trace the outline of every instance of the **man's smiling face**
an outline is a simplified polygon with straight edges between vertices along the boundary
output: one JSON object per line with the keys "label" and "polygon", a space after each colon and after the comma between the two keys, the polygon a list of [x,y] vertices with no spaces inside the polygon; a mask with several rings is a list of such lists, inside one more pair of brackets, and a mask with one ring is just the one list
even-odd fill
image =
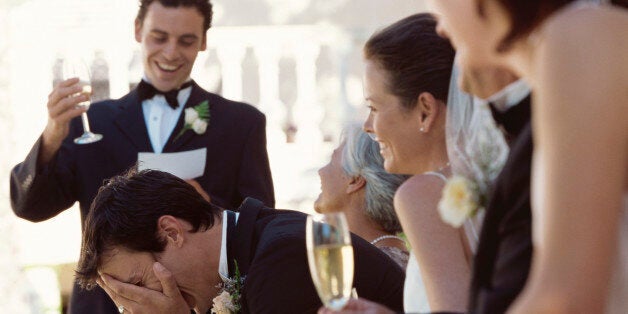
{"label": "man's smiling face", "polygon": [[151,83],[159,90],[165,92],[178,88],[188,79],[199,51],[204,51],[206,47],[206,38],[204,30],[204,19],[200,12],[194,7],[165,7],[156,0],[148,7],[144,21],[136,20],[135,29],[135,38],[142,45],[144,71]]}

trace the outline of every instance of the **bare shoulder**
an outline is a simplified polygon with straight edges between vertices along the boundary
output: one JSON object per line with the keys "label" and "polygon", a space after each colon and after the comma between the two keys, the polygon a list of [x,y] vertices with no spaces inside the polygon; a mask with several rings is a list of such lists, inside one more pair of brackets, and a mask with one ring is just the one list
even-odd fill
{"label": "bare shoulder", "polygon": [[626,29],[628,29],[628,10],[615,8],[607,6],[583,5],[565,9],[557,13],[546,22],[543,28],[543,36],[552,39],[548,42],[556,42],[561,39],[565,41],[571,41],[583,48],[595,50],[609,48],[608,46],[598,45],[590,46],[586,43],[603,43],[612,39],[614,51],[623,52],[624,57],[628,43],[628,36],[626,36]]}
{"label": "bare shoulder", "polygon": [[[609,112],[613,111],[617,114],[626,113],[625,98],[628,92],[628,63],[625,58],[628,51],[628,37],[626,33],[628,26],[628,11],[606,7],[586,6],[570,8],[558,13],[547,22],[542,29],[535,63],[536,83],[544,89],[539,92],[545,100],[557,109],[564,109],[567,105],[570,111],[579,110],[583,113],[590,114],[587,110],[603,108]],[[597,104],[596,108],[586,108],[585,104]]]}
{"label": "bare shoulder", "polygon": [[398,189],[394,198],[395,208],[402,210],[404,208],[415,207],[426,208],[422,205],[435,203],[440,200],[442,190],[445,184],[443,180],[437,176],[420,174],[422,175],[415,175],[404,182]]}
{"label": "bare shoulder", "polygon": [[[601,25],[587,25],[588,22],[596,22],[596,24],[603,23],[626,23],[626,19],[628,19],[628,10],[610,6],[603,6],[592,4],[583,4],[581,5],[575,5],[558,12],[553,16],[552,16],[548,22],[548,27],[559,27],[562,25],[566,25],[572,28],[576,27],[589,28],[594,28]],[[622,31],[621,29],[617,31]]]}

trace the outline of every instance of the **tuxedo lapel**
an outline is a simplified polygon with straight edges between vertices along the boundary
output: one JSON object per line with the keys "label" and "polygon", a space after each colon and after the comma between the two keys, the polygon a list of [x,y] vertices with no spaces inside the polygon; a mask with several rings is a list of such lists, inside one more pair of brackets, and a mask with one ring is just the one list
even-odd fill
{"label": "tuxedo lapel", "polygon": [[[237,261],[239,270],[242,275],[247,274],[250,266],[250,262],[255,250],[253,246],[253,238],[256,222],[261,211],[264,206],[262,202],[252,198],[246,198],[238,210],[240,214],[235,229],[235,231],[230,240],[228,237],[228,252],[232,252],[233,257],[229,259]],[[234,271],[230,267],[229,271],[230,275]]]}
{"label": "tuxedo lapel", "polygon": [[492,115],[497,124],[501,126],[505,132],[505,136],[509,144],[512,144],[513,140],[518,137],[521,132],[531,119],[531,96],[529,95],[520,102],[520,103],[510,108],[504,112],[500,112],[491,104],[490,108]]}
{"label": "tuxedo lapel", "polygon": [[[190,129],[185,131],[181,136],[177,138],[184,126],[185,120],[185,109],[193,107],[208,99],[209,95],[202,90],[195,82],[192,82],[192,88],[190,96],[187,101],[174,129],[166,143],[163,150],[165,152],[173,152],[177,151],[196,136],[201,136]],[[211,109],[211,102],[210,104],[210,111]],[[209,131],[209,125],[207,131]]]}
{"label": "tuxedo lapel", "polygon": [[530,194],[531,163],[533,147],[532,127],[529,121],[526,125],[519,130],[513,141],[508,159],[497,179],[485,215],[476,255],[474,259],[471,284],[470,313],[503,313],[520,292],[526,281],[528,275],[532,253]]}
{"label": "tuxedo lapel", "polygon": [[143,114],[141,103],[136,90],[132,90],[127,96],[120,100],[120,111],[115,119],[115,123],[120,130],[130,141],[136,147],[139,152],[152,152],[153,150],[149,138]]}

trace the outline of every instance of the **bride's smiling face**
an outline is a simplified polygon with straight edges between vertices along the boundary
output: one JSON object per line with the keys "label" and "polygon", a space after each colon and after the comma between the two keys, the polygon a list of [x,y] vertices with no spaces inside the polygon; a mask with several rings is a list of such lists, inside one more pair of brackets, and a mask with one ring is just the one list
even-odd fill
{"label": "bride's smiling face", "polygon": [[374,134],[380,147],[380,153],[384,160],[384,167],[387,172],[399,174],[411,174],[418,173],[416,169],[417,157],[426,153],[422,150],[420,131],[421,125],[419,124],[421,112],[416,106],[412,109],[405,109],[400,99],[389,91],[389,74],[375,61],[365,60],[364,92],[370,111],[369,115],[364,123],[363,128],[366,132]]}
{"label": "bride's smiling face", "polygon": [[438,20],[437,31],[441,36],[449,39],[457,52],[457,61],[462,68],[476,68],[486,66],[503,65],[503,55],[497,53],[496,48],[509,29],[509,22],[505,13],[494,0],[484,0],[484,17],[480,16],[478,9],[478,0],[427,0],[429,10],[435,14]]}

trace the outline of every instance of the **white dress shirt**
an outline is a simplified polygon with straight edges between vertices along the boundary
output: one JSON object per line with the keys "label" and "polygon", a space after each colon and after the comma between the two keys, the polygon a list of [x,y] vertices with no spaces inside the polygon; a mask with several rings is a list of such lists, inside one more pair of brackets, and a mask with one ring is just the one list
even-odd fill
{"label": "white dress shirt", "polygon": [[492,103],[497,110],[501,112],[505,112],[512,107],[518,104],[526,97],[530,94],[531,90],[527,83],[521,79],[510,84],[503,89],[498,92],[487,99],[488,102]]}
{"label": "white dress shirt", "polygon": [[[227,238],[228,216],[225,210],[222,216],[222,237],[220,255],[219,266],[218,271],[221,278],[224,283],[229,277],[228,263],[227,256]],[[240,213],[235,213],[235,221],[237,225],[237,223]]]}
{"label": "white dress shirt", "polygon": [[[163,95],[155,95],[152,99],[147,99],[142,102],[142,109],[150,141],[155,153],[161,153],[166,143],[174,129],[183,110],[184,105],[190,96],[192,87],[191,86],[179,91],[177,98],[180,105],[175,109],[171,108]],[[151,82],[144,76],[144,81]]]}

